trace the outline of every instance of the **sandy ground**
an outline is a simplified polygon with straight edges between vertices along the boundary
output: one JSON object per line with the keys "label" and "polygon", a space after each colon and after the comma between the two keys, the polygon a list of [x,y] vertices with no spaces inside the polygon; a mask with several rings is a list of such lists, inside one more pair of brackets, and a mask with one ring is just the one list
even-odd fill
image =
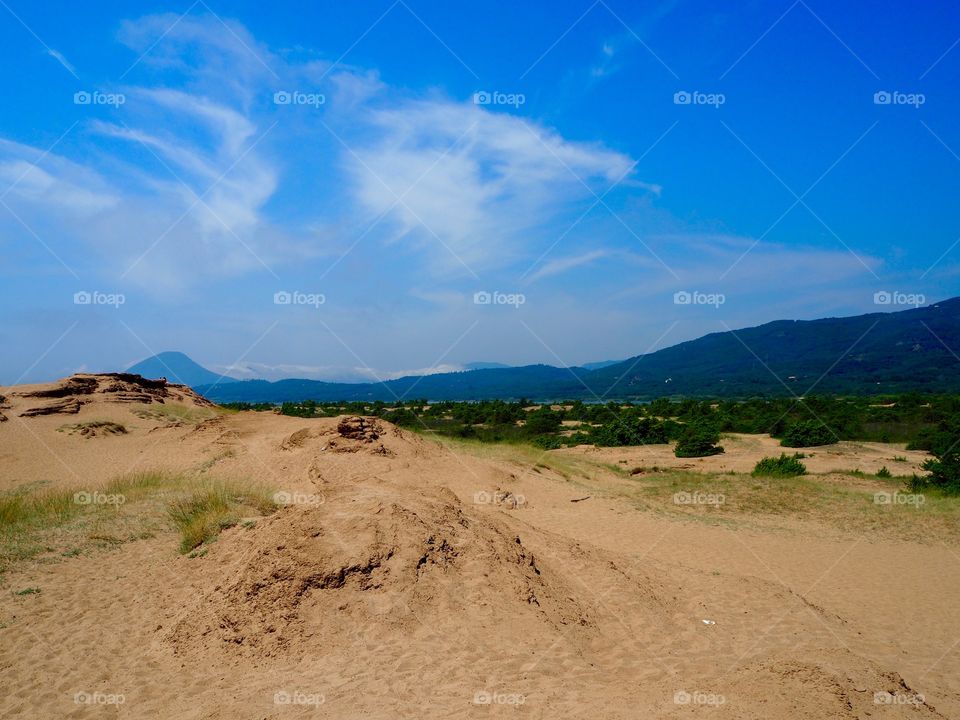
{"label": "sandy ground", "polygon": [[811,473],[860,470],[866,473],[875,473],[885,466],[895,475],[908,475],[921,472],[920,465],[929,455],[922,451],[907,451],[904,444],[841,441],[832,445],[810,448],[786,448],[780,446],[779,440],[766,435],[727,433],[722,436],[720,446],[724,448],[724,453],[704,458],[676,458],[673,452],[673,445],[653,445],[625,448],[600,448],[592,446],[579,446],[558,451],[565,454],[586,456],[603,462],[620,463],[631,468],[642,467],[654,467],[691,470],[699,472],[750,472],[759,458],[766,457],[778,457],[782,452],[787,454],[802,453],[805,457],[803,462]]}
{"label": "sandy ground", "polygon": [[[288,493],[293,503],[253,526],[228,529],[202,558],[179,555],[174,531],[75,557],[25,561],[6,572],[0,597],[0,716],[14,718],[444,718],[451,717],[680,718],[705,714],[719,718],[960,718],[960,551],[953,543],[917,543],[868,535],[824,533],[814,519],[781,533],[642,512],[614,494],[582,500],[584,487],[530,461],[468,454],[380,422],[372,425],[376,438],[344,437],[336,419],[305,420],[262,413],[218,414],[184,394],[145,402],[117,402],[98,388],[74,414],[20,417],[24,410],[53,401],[17,396],[25,388],[0,388],[7,420],[0,423],[0,490],[41,482],[94,489],[111,477],[136,469],[169,468],[260,480]],[[902,454],[912,468],[921,458],[888,445],[844,446],[814,451],[815,468],[872,470]],[[779,454],[770,438],[741,436],[725,443],[727,454],[703,462],[713,469],[749,470],[760,454]],[[614,464],[677,466],[667,448],[558,451]],[[61,428],[93,420],[125,424],[128,434],[85,437]],[[175,405],[196,411],[188,420],[169,421]],[[611,473],[593,482],[627,483]],[[144,414],[163,406],[168,415]],[[29,586],[42,592],[17,595]]]}

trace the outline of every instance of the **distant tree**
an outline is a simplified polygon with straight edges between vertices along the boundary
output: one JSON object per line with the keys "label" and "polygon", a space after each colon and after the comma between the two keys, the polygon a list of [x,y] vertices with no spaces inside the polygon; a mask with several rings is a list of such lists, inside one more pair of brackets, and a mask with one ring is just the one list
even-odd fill
{"label": "distant tree", "polygon": [[663,423],[649,418],[638,419],[627,416],[620,416],[599,427],[592,428],[590,435],[593,444],[604,447],[610,447],[633,446],[651,444],[664,444],[668,442],[668,435]]}
{"label": "distant tree", "polygon": [[409,409],[405,408],[398,408],[387,412],[382,415],[383,419],[396,425],[407,427],[415,427],[421,425],[416,413]]}
{"label": "distant tree", "polygon": [[686,425],[675,448],[675,457],[703,457],[723,453],[724,449],[718,445],[719,439],[719,432],[710,423],[700,420]]}
{"label": "distant tree", "polygon": [[934,457],[926,460],[921,465],[922,469],[928,471],[931,475],[913,479],[914,485],[932,487],[940,490],[946,494],[955,495],[960,494],[960,420],[953,418],[942,423],[940,427],[940,431],[933,441],[931,451]]}
{"label": "distant tree", "polygon": [[833,444],[837,442],[838,438],[834,432],[823,423],[815,420],[805,420],[788,425],[780,445],[786,447],[809,447]]}
{"label": "distant tree", "polygon": [[561,426],[561,415],[551,410],[549,406],[545,405],[537,410],[526,414],[527,418],[524,424],[524,431],[529,435],[541,435],[555,433]]}

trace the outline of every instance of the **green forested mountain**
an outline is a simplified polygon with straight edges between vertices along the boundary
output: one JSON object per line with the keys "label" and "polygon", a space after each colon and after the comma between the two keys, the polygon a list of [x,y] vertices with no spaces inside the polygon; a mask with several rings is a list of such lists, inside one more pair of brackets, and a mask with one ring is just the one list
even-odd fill
{"label": "green forested mountain", "polygon": [[558,368],[547,365],[486,369],[404,378],[378,383],[330,383],[306,380],[223,382],[213,387],[200,385],[197,389],[217,401],[276,402],[306,400],[389,400],[418,397],[434,400],[466,400],[494,398],[573,399],[622,398],[647,399],[667,395],[731,397],[817,393],[874,394],[908,391],[960,392],[960,297],[929,306],[905,311],[806,321],[776,321],[752,328],[717,333],[600,368]]}

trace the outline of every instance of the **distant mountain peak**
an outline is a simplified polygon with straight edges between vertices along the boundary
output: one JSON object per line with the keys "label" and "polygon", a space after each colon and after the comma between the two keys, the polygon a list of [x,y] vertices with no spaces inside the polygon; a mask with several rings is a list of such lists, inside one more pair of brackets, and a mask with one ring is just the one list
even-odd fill
{"label": "distant mountain peak", "polygon": [[153,379],[165,377],[168,381],[194,387],[226,382],[235,382],[235,379],[209,370],[198,364],[185,354],[178,351],[164,351],[132,365],[125,371]]}

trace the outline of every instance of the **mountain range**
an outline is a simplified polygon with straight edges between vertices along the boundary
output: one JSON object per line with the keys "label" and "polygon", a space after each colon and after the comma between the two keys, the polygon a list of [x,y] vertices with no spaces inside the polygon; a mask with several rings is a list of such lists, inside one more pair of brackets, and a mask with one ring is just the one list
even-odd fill
{"label": "mountain range", "polygon": [[933,305],[901,311],[807,321],[781,320],[750,328],[720,332],[626,360],[563,368],[546,365],[512,367],[489,363],[475,363],[477,369],[364,383],[338,383],[299,379],[237,381],[202,368],[181,353],[163,353],[129,368],[129,372],[180,380],[216,402],[278,402],[307,400],[366,401],[423,398],[439,400],[519,399],[647,399],[661,396],[740,397],[764,395],[801,395],[815,393],[873,394],[913,391],[934,392],[960,392],[960,359],[954,349],[960,349],[960,298],[953,298]]}

